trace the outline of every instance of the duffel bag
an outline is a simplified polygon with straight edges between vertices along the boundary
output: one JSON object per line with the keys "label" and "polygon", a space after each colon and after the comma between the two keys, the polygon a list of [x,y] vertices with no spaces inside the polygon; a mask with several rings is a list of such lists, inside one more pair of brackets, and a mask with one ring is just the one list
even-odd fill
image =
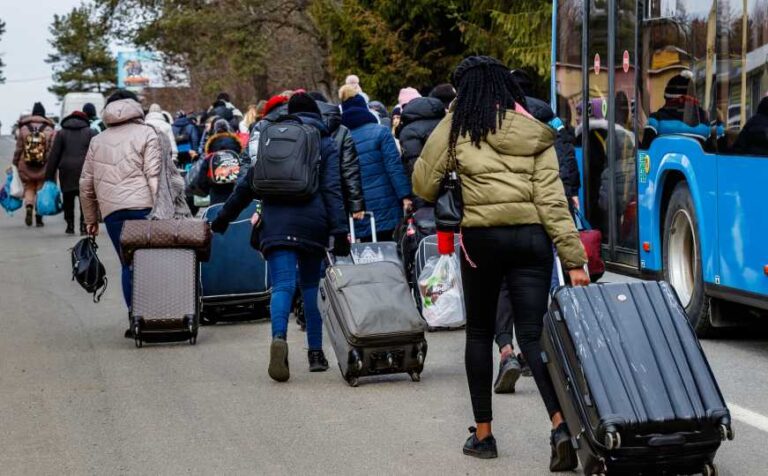
{"label": "duffel bag", "polygon": [[120,239],[123,258],[126,263],[131,263],[133,252],[138,249],[155,248],[181,248],[195,250],[200,261],[207,261],[210,254],[211,232],[209,225],[205,221],[197,219],[168,219],[164,220],[130,220],[125,222],[123,228]]}

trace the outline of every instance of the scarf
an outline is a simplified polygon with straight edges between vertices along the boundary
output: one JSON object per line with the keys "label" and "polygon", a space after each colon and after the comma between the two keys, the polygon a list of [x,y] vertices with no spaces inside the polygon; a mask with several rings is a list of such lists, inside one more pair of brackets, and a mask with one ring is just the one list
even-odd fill
{"label": "scarf", "polygon": [[170,141],[166,135],[152,126],[155,131],[161,144],[161,167],[160,174],[158,178],[158,185],[157,194],[154,201],[154,206],[149,216],[149,219],[172,219],[191,218],[192,215],[186,202],[184,181],[174,163],[172,157],[172,147]]}

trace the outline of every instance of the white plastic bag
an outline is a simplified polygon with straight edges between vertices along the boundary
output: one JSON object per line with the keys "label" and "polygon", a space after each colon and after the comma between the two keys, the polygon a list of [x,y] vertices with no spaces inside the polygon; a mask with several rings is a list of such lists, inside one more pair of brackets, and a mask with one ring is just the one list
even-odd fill
{"label": "white plastic bag", "polygon": [[19,174],[17,166],[12,166],[12,180],[10,186],[10,196],[12,197],[21,199],[24,195],[24,187]]}
{"label": "white plastic bag", "polygon": [[459,327],[465,324],[465,315],[459,258],[458,254],[434,256],[428,260],[419,277],[418,284],[422,305],[422,314],[428,325],[432,327]]}

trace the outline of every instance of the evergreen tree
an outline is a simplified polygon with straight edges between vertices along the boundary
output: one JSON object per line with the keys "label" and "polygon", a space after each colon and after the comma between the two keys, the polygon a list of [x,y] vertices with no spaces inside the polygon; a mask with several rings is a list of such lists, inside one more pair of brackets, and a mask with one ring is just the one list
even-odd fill
{"label": "evergreen tree", "polygon": [[60,98],[69,92],[108,92],[116,83],[117,69],[116,62],[109,49],[108,42],[108,26],[96,16],[92,6],[82,4],[64,15],[54,15],[54,19],[49,28],[52,38],[48,41],[54,50],[45,61],[53,66],[53,77],[55,84],[48,89]]}

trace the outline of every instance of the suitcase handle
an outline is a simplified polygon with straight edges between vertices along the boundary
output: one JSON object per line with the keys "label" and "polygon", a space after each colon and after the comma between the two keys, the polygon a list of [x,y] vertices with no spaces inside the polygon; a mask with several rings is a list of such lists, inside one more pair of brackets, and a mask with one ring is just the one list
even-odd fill
{"label": "suitcase handle", "polygon": [[[377,243],[377,234],[376,223],[374,213],[370,211],[367,211],[363,213],[370,218],[370,225],[372,233],[372,242]],[[355,243],[356,241],[354,222],[352,215],[349,215],[350,241],[350,243]]]}
{"label": "suitcase handle", "polygon": [[[558,280],[559,286],[561,287],[565,286],[565,276],[564,276],[562,263],[556,251],[555,256],[556,269]],[[589,277],[589,270],[587,264],[582,267]]]}

